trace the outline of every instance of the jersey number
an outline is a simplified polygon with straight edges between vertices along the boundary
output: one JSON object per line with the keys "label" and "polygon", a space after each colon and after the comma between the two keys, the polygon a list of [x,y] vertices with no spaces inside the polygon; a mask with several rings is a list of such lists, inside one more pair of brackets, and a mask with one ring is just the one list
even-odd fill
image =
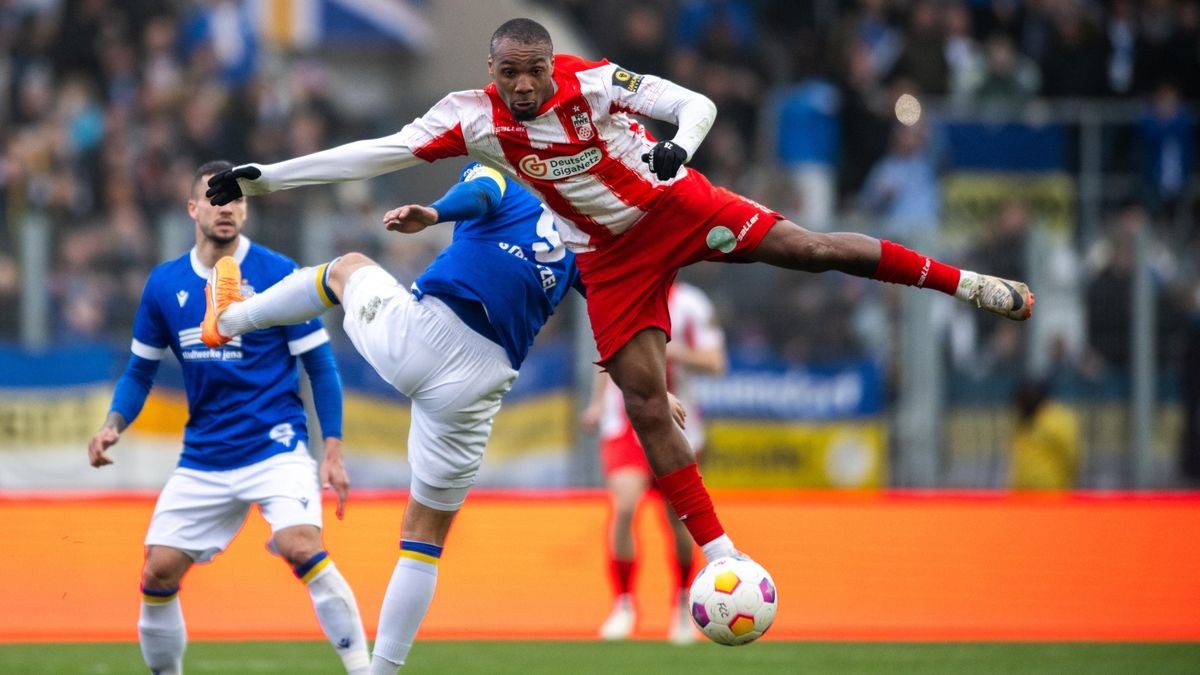
{"label": "jersey number", "polygon": [[547,263],[557,262],[565,256],[565,249],[555,225],[553,213],[543,204],[542,213],[536,226],[537,235],[545,241],[534,241],[531,247],[535,253],[535,257],[538,262]]}

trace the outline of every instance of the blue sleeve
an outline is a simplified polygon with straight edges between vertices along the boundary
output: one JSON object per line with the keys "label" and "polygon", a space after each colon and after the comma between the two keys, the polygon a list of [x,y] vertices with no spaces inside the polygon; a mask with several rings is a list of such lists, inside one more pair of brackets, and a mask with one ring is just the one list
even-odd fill
{"label": "blue sleeve", "polygon": [[110,411],[118,413],[124,418],[126,425],[131,424],[140,413],[151,389],[153,381],[160,364],[159,360],[146,359],[135,354],[131,355],[127,366],[115,385]]}
{"label": "blue sleeve", "polygon": [[343,395],[342,382],[333,354],[332,346],[327,342],[301,354],[300,358],[309,377],[313,394],[314,405],[320,425],[322,434],[326,438],[342,438]]}
{"label": "blue sleeve", "polygon": [[473,170],[467,174],[466,180],[455,184],[439,199],[430,206],[438,211],[439,222],[461,221],[481,217],[498,206],[503,198],[504,186],[499,182],[504,180],[493,170],[480,167],[478,171]]}
{"label": "blue sleeve", "polygon": [[576,269],[573,269],[573,280],[571,286],[573,288],[585,299],[587,298],[587,292],[581,276]]}

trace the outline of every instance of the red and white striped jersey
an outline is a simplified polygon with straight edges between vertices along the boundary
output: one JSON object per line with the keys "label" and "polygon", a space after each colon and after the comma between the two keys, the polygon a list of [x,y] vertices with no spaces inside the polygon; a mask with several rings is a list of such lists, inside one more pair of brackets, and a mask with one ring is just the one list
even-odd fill
{"label": "red and white striped jersey", "polygon": [[[697,287],[677,281],[671,288],[668,300],[671,323],[672,340],[681,340],[689,349],[724,349],[725,339],[716,317],[715,309],[706,294]],[[702,448],[704,441],[704,424],[699,412],[693,386],[694,373],[686,367],[667,360],[668,387],[683,405],[687,413],[685,436],[694,451]],[[603,411],[600,424],[600,438],[609,438],[623,434],[629,422],[624,410],[622,394],[610,378],[605,385]]]}
{"label": "red and white striped jersey", "polygon": [[692,156],[715,118],[715,106],[706,98],[657,76],[632,73],[606,61],[590,62],[575,56],[556,54],[553,76],[557,89],[534,120],[518,121],[510,113],[493,84],[483,89],[450,93],[426,113],[391,136],[349,144],[285,162],[259,167],[264,173],[258,181],[241,181],[245,194],[255,194],[316,183],[358,179],[444,158],[468,155],[525,183],[553,210],[567,222],[567,231],[562,233],[564,243],[576,251],[620,234],[634,225],[651,208],[667,187],[687,174],[684,167],[670,181],[660,181],[641,158],[656,142],[632,115],[642,115],[679,124],[681,132],[673,139]]}

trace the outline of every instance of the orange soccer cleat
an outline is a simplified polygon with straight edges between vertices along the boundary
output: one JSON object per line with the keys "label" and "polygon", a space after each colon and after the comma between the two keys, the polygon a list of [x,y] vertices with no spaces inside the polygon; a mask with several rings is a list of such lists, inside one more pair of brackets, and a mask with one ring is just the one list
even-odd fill
{"label": "orange soccer cleat", "polygon": [[233,257],[225,256],[218,260],[210,273],[205,289],[206,311],[201,326],[201,339],[209,348],[218,348],[229,342],[233,338],[221,335],[218,329],[218,318],[232,303],[242,301],[241,286],[242,279],[239,265]]}

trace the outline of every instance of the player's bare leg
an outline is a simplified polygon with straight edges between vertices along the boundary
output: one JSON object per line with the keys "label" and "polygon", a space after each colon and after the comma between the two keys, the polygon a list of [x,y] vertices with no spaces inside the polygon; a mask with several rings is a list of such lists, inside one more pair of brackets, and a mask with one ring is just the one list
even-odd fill
{"label": "player's bare leg", "polygon": [[139,642],[145,663],[153,673],[171,675],[182,672],[182,661],[187,642],[186,629],[178,596],[181,580],[194,561],[191,557],[181,550],[164,546],[148,546],[142,573],[141,589],[143,594],[138,623]]}
{"label": "player's bare leg", "polygon": [[272,546],[291,566],[295,576],[305,584],[310,594],[317,617],[323,631],[341,659],[348,673],[358,675],[367,673],[369,662],[367,641],[355,597],[350,587],[323,547],[320,529],[313,525],[298,525],[277,530],[273,535]]}
{"label": "player's bare leg", "polygon": [[404,663],[411,648],[417,631],[431,603],[436,585],[438,564],[445,540],[458,508],[451,503],[442,504],[453,509],[437,509],[411,498],[405,510],[402,528],[401,551],[382,603],[375,646],[371,661],[370,675],[395,675]]}
{"label": "player's bare leg", "polygon": [[986,311],[1015,320],[1025,320],[1031,317],[1035,296],[1024,283],[955,268],[894,243],[855,233],[822,233],[810,231],[784,219],[773,225],[756,249],[746,254],[745,258],[791,269],[812,272],[837,271],[888,282],[935,289],[969,302]]}
{"label": "player's bare leg", "polygon": [[668,639],[675,644],[689,644],[695,641],[698,635],[691,620],[689,594],[691,579],[694,568],[694,543],[689,533],[668,502],[664,500],[663,505],[666,519],[672,534],[676,565],[676,592],[672,599],[672,607],[668,632]]}
{"label": "player's bare leg", "polygon": [[736,550],[718,520],[710,497],[701,480],[694,456],[681,430],[672,418],[667,393],[665,361],[666,336],[660,329],[652,328],[638,332],[604,363],[606,368],[623,395],[627,416],[645,450],[648,461],[664,496],[680,516],[692,537],[701,546],[708,560],[733,554]]}
{"label": "player's bare leg", "polygon": [[599,630],[599,636],[606,640],[618,640],[627,638],[633,631],[636,621],[636,612],[633,600],[633,581],[636,568],[636,554],[633,530],[633,522],[638,505],[648,486],[647,478],[643,470],[635,468],[617,469],[609,475],[606,482],[611,508],[610,532],[611,572],[614,589],[614,603],[610,614]]}

